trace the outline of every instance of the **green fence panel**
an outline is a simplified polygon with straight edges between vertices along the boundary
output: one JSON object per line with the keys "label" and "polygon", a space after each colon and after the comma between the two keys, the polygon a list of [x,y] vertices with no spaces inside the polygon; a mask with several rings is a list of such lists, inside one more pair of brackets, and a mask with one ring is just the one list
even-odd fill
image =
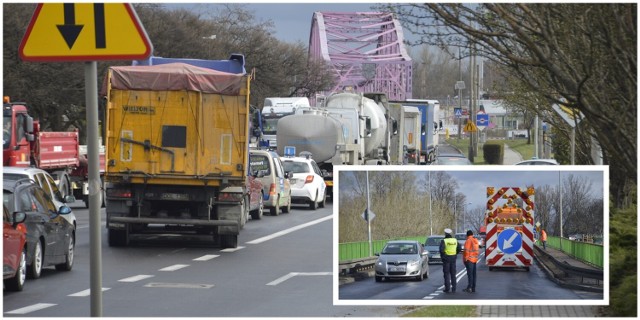
{"label": "green fence panel", "polygon": [[559,237],[553,237],[549,236],[547,240],[547,246],[560,250],[578,259],[598,267],[603,268],[604,262],[604,247],[601,245],[569,240],[564,237],[561,242]]}
{"label": "green fence panel", "polygon": [[[368,241],[366,242],[357,242],[339,243],[339,261],[351,260],[356,259],[365,258],[369,257],[369,245]],[[386,240],[378,240],[372,241],[372,254],[379,253],[383,248],[387,241],[394,240],[414,240],[422,242],[427,238],[425,237],[404,237],[406,238],[401,238]]]}

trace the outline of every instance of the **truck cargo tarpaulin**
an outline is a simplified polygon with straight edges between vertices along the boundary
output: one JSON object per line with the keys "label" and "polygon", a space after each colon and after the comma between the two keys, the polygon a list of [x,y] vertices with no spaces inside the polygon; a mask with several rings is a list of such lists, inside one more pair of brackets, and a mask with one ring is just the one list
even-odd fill
{"label": "truck cargo tarpaulin", "polygon": [[[182,63],[170,63],[152,66],[118,66],[110,68],[111,74],[111,88],[125,90],[143,90],[164,91],[162,90],[174,91],[183,90],[226,95],[238,96],[243,85],[243,75],[223,72]],[[106,94],[106,79],[101,91],[102,95]]]}

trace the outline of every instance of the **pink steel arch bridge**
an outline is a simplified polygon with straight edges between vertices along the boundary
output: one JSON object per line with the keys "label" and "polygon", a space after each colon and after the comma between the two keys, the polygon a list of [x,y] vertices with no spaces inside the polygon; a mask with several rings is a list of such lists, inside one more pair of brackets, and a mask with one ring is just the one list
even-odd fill
{"label": "pink steel arch bridge", "polygon": [[354,92],[373,92],[386,93],[389,100],[400,101],[412,98],[412,61],[405,49],[402,27],[391,13],[373,12],[351,12],[347,13],[333,12],[315,12],[312,19],[309,47],[309,58],[322,59],[329,62],[336,74],[337,83],[332,90],[320,94],[327,95],[351,86]]}

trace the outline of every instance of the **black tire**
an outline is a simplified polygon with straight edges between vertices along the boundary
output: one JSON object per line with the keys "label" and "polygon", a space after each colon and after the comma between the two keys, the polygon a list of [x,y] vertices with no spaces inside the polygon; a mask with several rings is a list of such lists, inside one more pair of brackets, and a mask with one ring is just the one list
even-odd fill
{"label": "black tire", "polygon": [[129,243],[129,234],[127,229],[125,227],[125,230],[120,230],[108,229],[108,245],[111,247],[116,247],[127,246]]}
{"label": "black tire", "polygon": [[[317,200],[312,200],[314,199],[310,200],[309,205],[311,210],[317,210],[318,206],[318,202],[315,201]],[[319,198],[318,197],[318,194],[317,193],[315,199]]]}
{"label": "black tire", "polygon": [[291,194],[289,194],[289,200],[286,206],[284,207],[283,207],[282,211],[285,213],[290,213],[291,211],[291,202],[292,204]]}
{"label": "black tire", "polygon": [[21,254],[20,260],[16,274],[11,278],[4,280],[4,285],[7,290],[12,291],[23,291],[24,285],[26,278],[26,268],[27,270],[26,261],[26,247]]}
{"label": "black tire", "polygon": [[325,208],[326,204],[326,200],[327,196],[326,188],[325,190],[322,201],[319,203],[319,207],[321,208]]}
{"label": "black tire", "polygon": [[280,215],[280,199],[278,198],[274,206],[270,208],[270,213],[272,216],[276,216]]}
{"label": "black tire", "polygon": [[40,240],[36,241],[33,256],[33,260],[31,264],[27,268],[27,276],[31,279],[36,279],[40,278],[43,266],[44,252],[42,248],[42,244]]}
{"label": "black tire", "polygon": [[262,193],[261,192],[258,209],[255,210],[251,212],[251,215],[252,219],[257,220],[261,220],[264,213],[264,202]]}
{"label": "black tire", "polygon": [[222,248],[237,248],[238,240],[238,235],[222,235],[220,236],[221,244]]}
{"label": "black tire", "polygon": [[70,237],[69,243],[67,247],[67,251],[65,255],[65,262],[60,264],[55,265],[56,270],[61,271],[69,271],[72,269],[74,260],[75,238],[75,234]]}

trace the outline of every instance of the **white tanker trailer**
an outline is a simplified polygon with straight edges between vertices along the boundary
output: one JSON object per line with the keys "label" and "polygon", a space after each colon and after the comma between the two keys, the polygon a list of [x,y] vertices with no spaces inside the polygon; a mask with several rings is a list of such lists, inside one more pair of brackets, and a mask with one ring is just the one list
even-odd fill
{"label": "white tanker trailer", "polygon": [[397,127],[388,116],[388,106],[385,94],[363,94],[343,92],[334,94],[326,98],[322,108],[308,111],[301,115],[292,115],[279,119],[277,137],[278,145],[277,149],[279,154],[284,154],[285,147],[294,147],[297,154],[304,151],[310,152],[319,166],[327,171],[325,178],[328,187],[332,190],[332,175],[333,165],[356,165],[367,164],[382,165],[389,164],[389,150],[391,135],[389,128]]}

